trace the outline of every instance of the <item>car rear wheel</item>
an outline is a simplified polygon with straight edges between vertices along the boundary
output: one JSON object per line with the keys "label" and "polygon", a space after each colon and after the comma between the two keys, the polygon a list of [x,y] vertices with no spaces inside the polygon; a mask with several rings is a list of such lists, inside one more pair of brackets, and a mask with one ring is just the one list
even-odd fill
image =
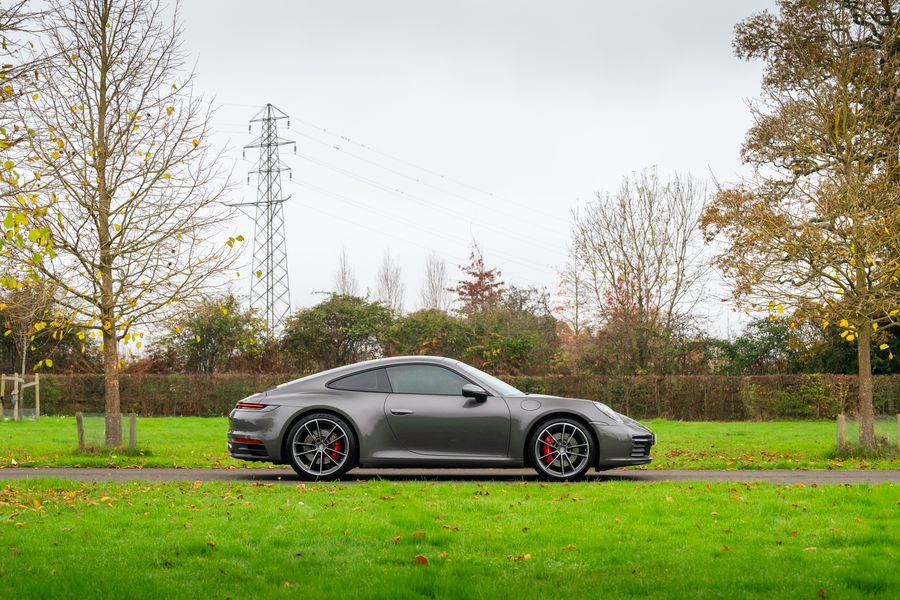
{"label": "car rear wheel", "polygon": [[325,413],[316,413],[304,417],[291,428],[287,440],[287,456],[292,467],[301,478],[309,480],[329,480],[337,478],[354,466],[357,448],[353,431],[343,419],[334,415]]}
{"label": "car rear wheel", "polygon": [[572,419],[561,417],[556,417],[541,423],[529,437],[528,450],[532,464],[539,475],[550,480],[570,481],[582,478],[594,462],[595,452],[595,443],[585,425]]}

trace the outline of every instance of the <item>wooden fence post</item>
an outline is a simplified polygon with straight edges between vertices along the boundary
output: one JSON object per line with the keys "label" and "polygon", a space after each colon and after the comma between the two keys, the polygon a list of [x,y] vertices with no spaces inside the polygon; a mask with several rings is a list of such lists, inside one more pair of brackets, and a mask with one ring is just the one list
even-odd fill
{"label": "wooden fence post", "polygon": [[34,384],[35,390],[35,419],[37,420],[40,416],[40,373],[35,374]]}
{"label": "wooden fence post", "polygon": [[845,432],[846,422],[845,415],[841,413],[837,415],[837,446],[839,450],[846,445]]}
{"label": "wooden fence post", "polygon": [[78,449],[80,451],[84,451],[84,437],[83,416],[82,412],[76,412],[76,425],[77,429]]}
{"label": "wooden fence post", "polygon": [[19,421],[20,409],[19,407],[20,403],[19,384],[19,380],[17,375],[15,375],[13,381],[12,402],[13,400],[13,421]]}
{"label": "wooden fence post", "polygon": [[133,453],[136,449],[136,413],[130,413],[129,418],[129,451]]}

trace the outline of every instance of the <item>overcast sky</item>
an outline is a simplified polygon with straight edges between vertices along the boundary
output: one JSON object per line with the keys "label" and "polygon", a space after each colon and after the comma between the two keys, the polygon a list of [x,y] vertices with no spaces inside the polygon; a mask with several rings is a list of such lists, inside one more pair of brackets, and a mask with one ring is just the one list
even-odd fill
{"label": "overcast sky", "polygon": [[[268,101],[292,117],[291,128],[280,133],[298,142],[298,155],[286,149],[282,157],[294,169],[286,211],[292,306],[308,306],[322,299],[317,293],[331,290],[341,248],[345,246],[361,285],[374,291],[376,271],[386,249],[399,259],[407,288],[406,309],[417,309],[425,257],[431,250],[445,258],[454,281],[473,237],[481,245],[488,265],[500,267],[507,283],[557,288],[557,272],[565,261],[571,208],[590,200],[598,190],[614,190],[626,174],[655,164],[663,175],[687,171],[705,180],[735,181],[745,172],[737,154],[750,120],[746,102],[758,94],[762,67],[735,59],[731,46],[734,23],[775,3],[767,0],[604,1],[498,1],[348,0],[308,1],[184,0],[185,47],[197,61],[198,88],[220,105],[214,122],[236,165],[235,201],[255,199],[255,181],[246,186],[246,171],[254,166],[241,160],[240,147],[251,141],[246,122]],[[733,333],[739,320],[715,300],[703,304],[718,333]],[[247,280],[235,290],[247,294]],[[251,219],[240,227],[252,233]]]}

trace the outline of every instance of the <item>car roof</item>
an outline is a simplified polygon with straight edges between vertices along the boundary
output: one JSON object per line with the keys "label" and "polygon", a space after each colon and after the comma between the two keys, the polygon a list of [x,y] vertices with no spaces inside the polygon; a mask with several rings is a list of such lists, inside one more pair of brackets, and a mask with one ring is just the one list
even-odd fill
{"label": "car roof", "polygon": [[444,357],[417,355],[407,355],[374,359],[350,364],[311,374],[276,386],[278,389],[287,386],[300,386],[313,385],[330,381],[343,375],[352,373],[361,370],[414,362],[419,363],[446,364],[454,364],[459,361]]}

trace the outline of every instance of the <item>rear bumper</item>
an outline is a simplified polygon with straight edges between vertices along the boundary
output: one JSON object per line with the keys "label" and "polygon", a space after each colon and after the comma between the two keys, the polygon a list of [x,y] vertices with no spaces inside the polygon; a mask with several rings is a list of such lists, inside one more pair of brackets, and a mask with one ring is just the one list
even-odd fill
{"label": "rear bumper", "polygon": [[635,422],[633,425],[627,422],[623,424],[611,425],[596,422],[591,424],[597,437],[599,446],[595,466],[599,469],[605,469],[628,466],[645,465],[652,462],[651,451],[656,442],[656,437],[654,433]]}
{"label": "rear bumper", "polygon": [[274,406],[267,410],[257,410],[233,409],[229,416],[229,429],[227,433],[227,449],[230,456],[239,460],[272,462],[279,463],[281,459],[280,432],[279,425],[281,418],[279,414],[279,407]]}

